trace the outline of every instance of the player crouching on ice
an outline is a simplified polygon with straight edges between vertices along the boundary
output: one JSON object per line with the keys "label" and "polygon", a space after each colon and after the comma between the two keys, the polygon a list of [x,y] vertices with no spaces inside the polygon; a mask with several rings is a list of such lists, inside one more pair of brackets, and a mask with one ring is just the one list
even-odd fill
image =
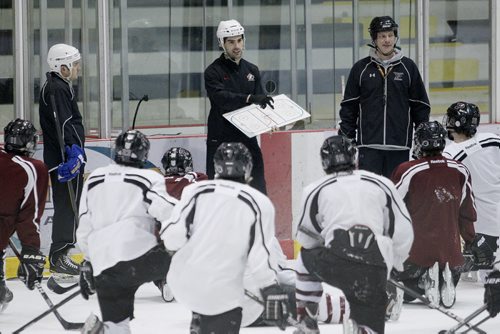
{"label": "player crouching on ice", "polygon": [[[421,123],[417,128],[414,135],[414,154],[417,159],[400,164],[393,173],[392,178],[411,215],[415,237],[408,260],[404,264],[404,272],[393,272],[393,279],[404,282],[404,285],[420,294],[424,294],[431,303],[449,308],[454,305],[456,297],[455,287],[458,283],[464,260],[461,250],[461,237],[467,245],[473,242],[475,235],[474,224],[476,220],[476,212],[471,185],[471,176],[467,168],[460,162],[444,157],[442,153],[445,147],[447,132],[440,123],[433,121]],[[405,293],[404,300],[412,302],[415,298]],[[443,239],[443,235],[449,236]]]}
{"label": "player crouching on ice", "polygon": [[88,318],[82,333],[130,333],[129,321],[134,318],[134,296],[137,290],[142,284],[163,278],[168,272],[171,257],[156,236],[156,221],[167,221],[177,200],[166,193],[163,175],[152,170],[143,169],[148,156],[150,144],[145,135],[136,130],[129,130],[119,135],[116,140],[115,154],[114,159],[116,163],[97,169],[90,174],[84,185],[80,206],[80,221],[77,233],[79,246],[84,254],[85,261],[81,265],[80,280],[81,293],[85,299],[96,292],[100,307],[103,323],[93,315]]}
{"label": "player crouching on ice", "polygon": [[178,302],[187,306],[193,312],[190,333],[239,333],[242,317],[242,308],[245,292],[244,277],[247,268],[251,268],[254,283],[257,287],[264,286],[259,292],[259,298],[265,306],[264,320],[285,329],[288,317],[287,302],[288,298],[286,293],[277,282],[276,275],[278,270],[277,261],[270,251],[275,232],[274,220],[275,216],[274,206],[267,196],[248,185],[252,169],[252,157],[247,148],[241,143],[222,143],[217,149],[214,156],[216,179],[195,183],[184,189],[179,204],[175,206],[171,219],[164,224],[160,235],[169,251],[175,251],[167,278],[167,282]]}
{"label": "player crouching on ice", "polygon": [[317,320],[318,314],[318,303],[323,292],[321,280],[343,291],[350,306],[350,319],[344,319],[344,333],[354,334],[363,333],[384,333],[387,301],[386,286],[390,271],[394,267],[402,271],[403,261],[407,258],[413,239],[413,232],[409,214],[402,199],[391,181],[385,177],[363,170],[355,170],[356,162],[356,150],[350,140],[342,136],[332,136],[325,140],[320,150],[323,168],[328,175],[306,187],[303,192],[301,213],[297,231],[297,239],[302,247],[297,263],[296,295],[298,320],[302,329],[295,332],[299,334],[312,334],[319,333]]}

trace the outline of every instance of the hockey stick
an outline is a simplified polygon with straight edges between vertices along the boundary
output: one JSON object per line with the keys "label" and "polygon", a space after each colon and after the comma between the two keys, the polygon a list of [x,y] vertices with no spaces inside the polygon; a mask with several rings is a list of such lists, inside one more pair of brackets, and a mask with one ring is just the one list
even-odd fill
{"label": "hockey stick", "polygon": [[[77,323],[69,322],[62,318],[62,317],[56,309],[53,310],[54,314],[61,324],[65,330],[73,330],[80,329],[82,328],[84,324],[82,323]],[[39,282],[35,280],[35,286],[42,296],[49,307],[51,310],[54,306],[53,302],[50,299]],[[21,261],[21,256],[19,252],[16,247],[10,239],[9,240],[9,244],[11,248],[15,254],[17,258]]]}
{"label": "hockey stick", "polygon": [[[472,326],[475,327],[476,327],[480,325],[492,317],[489,315],[487,316],[478,322],[474,325]],[[468,332],[472,329],[470,328],[465,331],[460,334],[463,334]]]}
{"label": "hockey stick", "polygon": [[455,314],[440,306],[437,306],[433,304],[425,297],[419,294],[419,293],[392,279],[390,279],[386,282],[402,290],[409,295],[421,301],[428,307],[439,311],[444,314],[460,323],[462,323],[471,329],[472,329],[481,334],[487,334],[487,333],[478,328],[473,328],[476,327],[469,324]]}
{"label": "hockey stick", "polygon": [[[44,317],[52,312],[56,312],[56,308],[57,309],[80,294],[80,290],[78,290],[50,308],[41,314],[24,325],[18,329],[13,332],[13,334],[19,333],[34,323],[38,321]],[[79,329],[80,327],[76,328],[74,329]]]}
{"label": "hockey stick", "polygon": [[[483,311],[487,309],[487,304],[485,304],[473,312],[456,325],[447,331],[445,332],[448,333],[455,333],[458,329],[462,327],[467,323],[468,323],[473,319],[483,312]],[[471,329],[470,327],[469,330]]]}
{"label": "hockey stick", "polygon": [[62,286],[57,283],[57,282],[52,275],[48,280],[47,283],[47,287],[53,292],[57,294],[63,294],[73,289],[79,285],[78,283],[75,283],[69,286],[65,287]]}
{"label": "hockey stick", "polygon": [[[52,83],[52,77],[49,71],[46,75],[50,98],[50,102],[52,106],[53,116],[60,149],[61,157],[63,164],[65,161],[65,144],[63,139],[62,134],[61,128],[59,122],[59,116],[55,100],[55,94],[54,89]],[[73,184],[72,180],[67,182],[68,191],[70,199],[72,209],[74,213],[74,218],[76,221],[78,227],[78,219],[79,219],[77,206],[76,205],[76,197],[75,192],[73,188]]]}

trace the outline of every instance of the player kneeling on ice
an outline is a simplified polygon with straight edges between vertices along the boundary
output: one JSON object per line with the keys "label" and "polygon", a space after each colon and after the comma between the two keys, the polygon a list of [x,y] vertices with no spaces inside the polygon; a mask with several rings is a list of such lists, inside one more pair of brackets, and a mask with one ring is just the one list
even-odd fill
{"label": "player kneeling on ice", "polygon": [[[426,296],[431,303],[449,308],[455,304],[455,287],[458,283],[464,263],[464,258],[461,251],[461,237],[468,245],[473,242],[475,235],[474,224],[476,220],[476,212],[471,185],[471,176],[467,168],[460,162],[444,157],[442,153],[445,147],[447,132],[440,123],[434,121],[421,123],[415,131],[414,140],[414,154],[418,159],[403,163],[396,168],[391,177],[411,214],[415,237],[408,260],[404,264],[404,272],[393,272],[393,278],[404,283],[409,288]],[[416,298],[405,294],[404,301],[410,301]]]}
{"label": "player kneeling on ice", "polygon": [[37,140],[36,129],[30,121],[17,119],[8,123],[4,130],[4,148],[0,150],[0,182],[2,189],[0,196],[0,314],[13,299],[13,294],[6,285],[4,274],[4,251],[9,243],[9,239],[16,231],[22,246],[18,276],[29,289],[33,290],[36,282],[41,283],[45,257],[40,251],[40,241],[39,224],[45,208],[45,200],[48,188],[48,170],[44,162],[31,158],[36,148]]}
{"label": "player kneeling on ice", "polygon": [[386,292],[387,279],[393,266],[402,271],[403,261],[407,258],[413,239],[413,232],[409,214],[402,199],[391,181],[385,177],[363,170],[355,170],[356,162],[356,149],[348,138],[341,136],[332,136],[325,140],[320,151],[323,168],[328,175],[306,187],[303,192],[301,213],[297,231],[297,239],[302,246],[297,263],[296,297],[297,301],[297,312],[300,328],[294,333],[301,334],[310,334],[319,333],[317,321],[318,313],[318,303],[322,294],[321,280],[342,290],[350,306],[350,319],[344,319],[344,333],[384,333],[386,309],[388,300]]}
{"label": "player kneeling on ice", "polygon": [[[257,327],[275,325],[272,323],[268,323],[264,318],[266,314],[264,306],[261,301],[261,294],[260,290],[264,287],[257,279],[254,275],[252,268],[247,268],[245,273],[244,282],[246,293],[242,308],[242,320],[241,327]],[[326,284],[323,284],[324,291],[319,302],[318,313],[318,321],[327,324],[338,324],[343,322],[344,317],[349,317],[350,312],[349,305],[341,291]],[[286,292],[288,296],[288,309],[291,317],[296,318],[296,312],[295,285],[296,277],[295,270],[292,263],[288,261],[277,239],[273,238],[272,246],[270,250],[274,257],[278,258],[278,265],[277,280],[280,285]],[[262,257],[260,265],[264,265],[267,259]]]}
{"label": "player kneeling on ice", "polygon": [[143,169],[147,160],[150,144],[145,135],[136,130],[129,130],[119,135],[116,140],[114,159],[116,163],[97,169],[90,174],[84,185],[79,211],[80,221],[77,233],[79,247],[84,254],[84,261],[81,267],[80,284],[82,294],[85,299],[96,292],[100,307],[103,323],[91,315],[87,321],[84,333],[130,333],[129,322],[134,316],[134,296],[138,288],[145,283],[163,278],[168,271],[171,259],[164,246],[155,235],[155,221],[164,221],[169,218],[176,200],[166,193],[163,175],[152,170]]}
{"label": "player kneeling on ice", "polygon": [[[168,195],[180,199],[183,189],[188,185],[208,179],[207,175],[203,173],[193,171],[193,165],[192,156],[189,150],[181,147],[173,147],[166,151],[161,160],[165,174],[165,183]],[[171,302],[175,300],[170,289],[166,283],[166,278],[154,282],[161,292],[162,297],[165,302]]]}
{"label": "player kneeling on ice", "polygon": [[175,251],[167,278],[167,283],[170,287],[176,300],[185,305],[192,311],[191,333],[239,333],[242,316],[242,306],[245,296],[244,275],[248,267],[259,286],[265,286],[258,293],[265,307],[264,316],[265,321],[272,322],[284,330],[288,319],[287,294],[277,282],[277,261],[270,250],[275,231],[274,221],[275,211],[273,204],[267,196],[248,185],[252,169],[252,158],[247,148],[242,143],[222,143],[217,149],[214,156],[216,179],[199,182],[184,189],[179,204],[175,207],[170,220],[162,226],[161,236],[168,250]]}

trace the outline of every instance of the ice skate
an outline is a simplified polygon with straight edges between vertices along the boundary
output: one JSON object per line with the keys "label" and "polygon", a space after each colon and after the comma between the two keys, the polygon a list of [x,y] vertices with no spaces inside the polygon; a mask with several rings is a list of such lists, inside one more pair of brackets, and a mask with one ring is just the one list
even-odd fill
{"label": "ice skate", "polygon": [[86,320],[84,325],[82,329],[81,328],[81,333],[86,334],[103,334],[104,332],[104,327],[103,323],[95,314],[91,313]]}
{"label": "ice skate", "polygon": [[343,334],[378,334],[372,330],[368,327],[366,326],[362,326],[358,325],[356,321],[352,319],[346,318],[343,323]]}
{"label": "ice skate", "polygon": [[438,306],[440,298],[439,291],[439,267],[436,261],[435,264],[426,271],[422,277],[423,283],[423,288],[425,291],[425,295],[431,304]]}
{"label": "ice skate", "polygon": [[164,301],[169,303],[174,301],[174,297],[172,292],[168,285],[167,286],[166,281],[164,278],[163,280],[159,280],[154,282],[154,283],[159,289],[162,295],[162,297]]}
{"label": "ice skate", "polygon": [[2,313],[7,307],[12,300],[13,298],[13,294],[10,290],[6,285],[5,280],[0,280],[0,313]]}
{"label": "ice skate", "polygon": [[388,284],[387,287],[388,303],[387,303],[385,320],[397,321],[399,318],[402,311],[404,291],[391,284]]}
{"label": "ice skate", "polygon": [[62,251],[61,253],[54,255],[50,258],[50,271],[57,283],[62,284],[67,283],[69,284],[78,282],[79,272],[79,265],[72,260],[69,255]]}
{"label": "ice skate", "polygon": [[450,308],[454,305],[456,298],[456,294],[455,285],[454,285],[451,271],[449,267],[449,263],[447,261],[445,268],[442,272],[443,282],[440,289],[441,302],[445,308]]}
{"label": "ice skate", "polygon": [[306,302],[305,304],[304,311],[302,315],[298,314],[299,321],[296,326],[296,330],[292,334],[318,334],[320,333],[317,320],[318,312],[318,303]]}

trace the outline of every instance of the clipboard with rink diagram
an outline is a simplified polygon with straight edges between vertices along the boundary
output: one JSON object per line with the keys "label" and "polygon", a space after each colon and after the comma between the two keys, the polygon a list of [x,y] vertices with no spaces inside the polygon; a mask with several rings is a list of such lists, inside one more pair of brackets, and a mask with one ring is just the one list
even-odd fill
{"label": "clipboard with rink diagram", "polygon": [[273,97],[274,103],[274,110],[268,106],[264,109],[260,108],[260,106],[253,104],[222,115],[241,131],[250,138],[269,131],[274,128],[284,126],[295,122],[302,119],[310,117],[310,114],[289,98],[285,94],[281,94]]}

